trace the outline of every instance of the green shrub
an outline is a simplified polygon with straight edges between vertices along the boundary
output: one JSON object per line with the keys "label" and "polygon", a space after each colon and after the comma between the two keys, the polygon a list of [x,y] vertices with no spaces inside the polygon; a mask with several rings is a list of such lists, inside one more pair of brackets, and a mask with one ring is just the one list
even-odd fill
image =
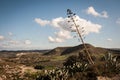
{"label": "green shrub", "polygon": [[73,66],[73,64],[77,62],[78,58],[76,55],[71,55],[73,56],[68,57],[66,61],[66,62],[63,63],[64,66]]}

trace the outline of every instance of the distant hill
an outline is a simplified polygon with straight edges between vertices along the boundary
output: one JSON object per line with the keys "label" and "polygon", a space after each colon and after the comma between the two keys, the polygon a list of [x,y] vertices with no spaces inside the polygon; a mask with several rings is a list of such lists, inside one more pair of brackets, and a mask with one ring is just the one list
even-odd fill
{"label": "distant hill", "polygon": [[[53,49],[45,50],[22,50],[10,51],[6,50],[0,51],[0,58],[8,57],[13,58],[11,57],[16,57],[16,54],[25,53],[35,53],[36,54],[37,53],[45,55],[74,55],[72,54],[77,55],[80,53],[78,52],[83,52],[85,50],[83,44],[80,45],[68,47],[58,47]],[[97,56],[102,55],[109,52],[112,53],[114,53],[116,55],[120,55],[120,49],[116,48],[106,48],[96,47],[90,44],[86,44],[87,49],[88,49],[91,54],[92,55],[93,55]]]}
{"label": "distant hill", "polygon": [[[68,55],[72,54],[77,55],[80,53],[78,52],[83,52],[85,49],[82,43],[81,45],[70,47],[58,47],[52,50],[47,52],[47,53],[44,54],[47,55]],[[96,55],[94,56],[102,55],[109,52],[114,53],[116,53],[117,52],[118,54],[118,51],[110,49],[107,49],[99,47],[94,47],[93,45],[89,44],[85,44],[91,55]],[[120,52],[119,51],[119,53],[120,53]]]}
{"label": "distant hill", "polygon": [[[78,54],[79,52],[83,52],[85,49],[82,43],[81,45],[75,46],[67,49],[60,55],[71,54]],[[103,48],[99,48],[92,46],[94,45],[89,44],[85,44],[87,48],[91,54],[97,54],[97,55],[101,53],[107,53],[107,50]]]}
{"label": "distant hill", "polygon": [[72,47],[58,47],[56,48],[55,48],[45,53],[44,55],[61,55],[61,53],[62,53],[67,49]]}
{"label": "distant hill", "polygon": [[0,58],[9,58],[7,57],[11,58],[16,57],[17,54],[26,53],[26,54],[29,53],[36,53],[43,54],[51,50],[18,50],[14,51],[10,50],[12,51],[7,50],[3,50],[1,51],[0,52]]}
{"label": "distant hill", "polygon": [[114,52],[116,54],[120,54],[120,49],[116,48],[109,48],[111,49],[106,49],[110,51],[110,52]]}

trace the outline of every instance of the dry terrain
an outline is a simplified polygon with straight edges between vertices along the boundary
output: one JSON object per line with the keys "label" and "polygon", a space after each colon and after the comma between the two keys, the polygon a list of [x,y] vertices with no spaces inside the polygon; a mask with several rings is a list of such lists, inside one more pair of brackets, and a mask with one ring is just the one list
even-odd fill
{"label": "dry terrain", "polygon": [[[50,70],[57,69],[57,68],[62,69],[63,67],[63,63],[65,63],[68,58],[73,55],[80,56],[78,55],[84,51],[84,49],[83,45],[77,45],[79,46],[69,47],[58,47],[52,50],[47,50],[39,51],[33,50],[35,51],[1,51],[0,54],[0,80],[32,80],[37,80],[37,77],[40,75],[42,75],[42,73]],[[101,48],[95,47],[89,44],[86,44],[87,47],[89,51],[91,56],[95,59],[95,63],[100,63],[101,65],[101,60],[104,55],[107,55],[107,53],[112,53],[113,57],[116,56],[117,56],[117,60],[120,61],[120,50],[110,49]],[[120,80],[120,74],[116,74],[113,78],[113,76],[105,78],[104,76],[98,76],[97,79],[100,80]],[[35,66],[38,66],[39,69],[35,69]],[[79,80],[83,80],[85,79],[81,79]],[[67,79],[69,80],[73,79],[71,78],[72,79]],[[79,76],[82,74],[78,73],[80,74]]]}

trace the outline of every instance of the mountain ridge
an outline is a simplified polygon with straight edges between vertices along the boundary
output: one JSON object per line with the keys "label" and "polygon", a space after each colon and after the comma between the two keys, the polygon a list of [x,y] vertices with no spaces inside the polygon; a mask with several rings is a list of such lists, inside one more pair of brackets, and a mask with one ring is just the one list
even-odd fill
{"label": "mountain ridge", "polygon": [[[62,55],[73,54],[78,55],[79,52],[83,52],[85,49],[83,44],[80,44],[80,45],[68,47],[57,47],[45,53],[44,55]],[[100,47],[96,47],[90,44],[86,44],[88,43],[85,44],[90,54],[99,55],[101,55],[109,52],[117,54],[118,53],[120,53],[120,51],[117,50],[116,52],[116,50],[108,49]]]}

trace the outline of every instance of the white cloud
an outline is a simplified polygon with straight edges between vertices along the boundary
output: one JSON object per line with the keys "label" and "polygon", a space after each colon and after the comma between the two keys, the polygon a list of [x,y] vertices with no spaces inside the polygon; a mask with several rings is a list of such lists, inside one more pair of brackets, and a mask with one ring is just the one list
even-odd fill
{"label": "white cloud", "polygon": [[64,39],[70,39],[71,38],[70,33],[71,32],[64,30],[62,30],[60,31],[56,33],[55,33],[57,37]]}
{"label": "white cloud", "polygon": [[87,11],[86,9],[87,14],[90,14],[94,16],[100,16],[100,14],[99,13],[95,11],[94,7],[90,6],[91,7],[88,7]]}
{"label": "white cloud", "polygon": [[29,40],[21,40],[23,41],[17,40],[8,40],[0,44],[0,50],[8,50],[6,49],[11,50],[12,50],[16,49],[14,50],[19,49],[25,50],[23,49],[28,49],[32,48],[32,44],[31,46],[32,42]]}
{"label": "white cloud", "polygon": [[26,40],[23,42],[27,45],[30,45],[31,43],[31,41],[30,40]]}
{"label": "white cloud", "polygon": [[22,44],[22,42],[15,40],[10,40],[6,39],[3,43],[2,41],[0,48],[3,49],[9,49],[16,48],[22,45],[21,42]]}
{"label": "white cloud", "polygon": [[63,42],[67,39],[68,39],[72,38],[69,31],[61,30],[59,32],[55,32],[55,37],[54,38],[50,36],[48,38],[49,41],[52,42],[57,42],[58,43]]}
{"label": "white cloud", "polygon": [[108,38],[107,41],[112,41],[112,39],[110,38]]}
{"label": "white cloud", "polygon": [[[31,46],[32,42],[31,41],[27,39],[28,40],[18,40],[11,37],[13,35],[10,31],[8,34],[10,36],[5,37],[7,36],[4,36],[0,35],[0,50],[12,50],[16,49],[14,50],[19,49],[28,49],[32,48],[32,44]],[[9,39],[9,37],[10,37],[10,38]]]}
{"label": "white cloud", "polygon": [[[50,42],[63,42],[68,39],[71,39],[72,38],[71,33],[71,31],[75,31],[75,27],[72,22],[69,22],[68,24],[68,20],[70,19],[66,18],[65,18],[60,17],[56,18],[50,21],[46,20],[47,21],[50,23],[48,25],[52,26],[52,27],[57,29],[57,33],[56,31],[54,36],[49,36],[48,39]],[[98,24],[93,23],[90,21],[86,21],[88,20],[83,19],[76,15],[77,16],[73,18],[78,21],[75,22],[77,23],[75,24],[80,25],[79,29],[81,33],[81,27],[84,27],[85,32],[83,33],[86,35],[88,35],[90,33],[99,33],[100,30],[102,26]]]}
{"label": "white cloud", "polygon": [[48,38],[48,40],[51,42],[55,42],[55,38],[54,40],[50,35]]}
{"label": "white cloud", "polygon": [[116,23],[120,25],[120,19],[119,17],[116,21]]}
{"label": "white cloud", "polygon": [[14,45],[19,45],[20,43],[20,41],[15,40],[12,40],[8,41],[9,44]]}
{"label": "white cloud", "polygon": [[50,23],[49,22],[48,20],[43,20],[39,18],[35,18],[35,22],[39,24],[41,26],[45,26]]}
{"label": "white cloud", "polygon": [[103,11],[100,13],[95,10],[94,7],[91,6],[87,8],[89,9],[86,10],[86,13],[92,15],[96,17],[99,17],[108,18],[108,15],[106,11]]}
{"label": "white cloud", "polygon": [[56,37],[54,38],[50,36],[49,35],[48,39],[50,42],[55,43],[59,43],[64,42],[64,40],[60,38]]}
{"label": "white cloud", "polygon": [[0,35],[0,40],[4,40],[5,39],[4,36]]}
{"label": "white cloud", "polygon": [[8,32],[8,35],[11,36],[14,34],[12,32]]}
{"label": "white cloud", "polygon": [[[76,16],[76,20],[77,18],[78,20],[76,23],[84,28],[85,32],[84,34],[95,33],[99,33],[100,30],[102,26],[98,24],[93,23],[90,21],[88,21],[79,17],[80,16]],[[81,28],[78,29],[81,30]]]}
{"label": "white cloud", "polygon": [[106,18],[108,18],[108,15],[106,11],[104,11],[101,13],[101,17]]}
{"label": "white cloud", "polygon": [[60,27],[59,23],[62,22],[64,22],[64,19],[61,17],[57,18],[56,18],[51,21],[51,26],[56,27],[56,28]]}
{"label": "white cloud", "polygon": [[3,48],[9,48],[9,44],[3,44],[5,43],[1,44],[0,45],[1,50]]}

